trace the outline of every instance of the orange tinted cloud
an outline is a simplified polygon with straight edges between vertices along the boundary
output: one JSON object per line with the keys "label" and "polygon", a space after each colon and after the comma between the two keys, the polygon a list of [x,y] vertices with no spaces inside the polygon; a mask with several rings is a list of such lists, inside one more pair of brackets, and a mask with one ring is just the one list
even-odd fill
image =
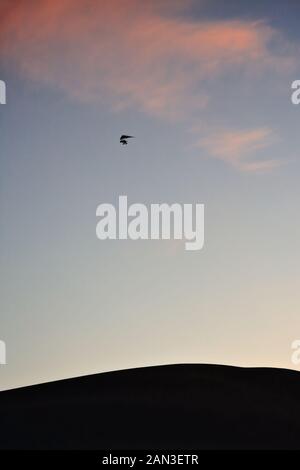
{"label": "orange tinted cloud", "polygon": [[175,117],[196,106],[203,106],[207,100],[206,93],[201,90],[201,80],[215,76],[237,65],[265,64],[275,59],[267,47],[275,32],[263,23],[238,21],[193,22],[174,14],[170,16],[182,2],[154,0],[150,2],[134,0],[10,0],[3,2],[0,12],[0,29],[1,57],[11,61],[27,77],[58,88],[78,99],[100,102],[107,101],[114,108],[118,109],[130,106],[154,115]]}
{"label": "orange tinted cloud", "polygon": [[261,172],[272,169],[280,165],[282,162],[275,159],[265,159],[261,160],[253,159],[253,155],[274,143],[276,139],[271,129],[265,128],[258,128],[258,129],[238,131],[226,131],[211,135],[200,142],[200,146],[204,148],[214,157],[226,162],[243,171],[250,172]]}
{"label": "orange tinted cloud", "polygon": [[[115,110],[130,108],[155,116],[171,119],[184,118],[188,127],[194,126],[196,111],[206,106],[209,99],[206,83],[227,73],[266,70],[278,73],[294,65],[294,59],[287,44],[274,29],[262,22],[244,21],[206,21],[199,19],[193,21],[180,14],[180,9],[191,2],[172,0],[0,0],[0,58],[13,64],[22,76],[63,91],[71,98],[106,105]],[[251,131],[222,133],[202,140],[202,144],[211,155],[224,161],[243,171],[262,171],[278,165],[274,160],[252,161],[251,154],[270,143],[272,135],[268,129],[256,129]]]}

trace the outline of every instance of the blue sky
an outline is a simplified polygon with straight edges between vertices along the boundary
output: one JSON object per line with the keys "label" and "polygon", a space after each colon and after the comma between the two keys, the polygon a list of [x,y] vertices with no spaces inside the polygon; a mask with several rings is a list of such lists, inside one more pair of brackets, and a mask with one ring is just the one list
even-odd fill
{"label": "blue sky", "polygon": [[[299,108],[291,104],[291,82],[299,77],[299,40],[296,23],[299,7],[293,2],[255,2],[242,7],[243,2],[186,2],[183,10],[181,2],[148,1],[139,6],[136,0],[126,0],[126,12],[118,1],[41,1],[35,9],[32,2],[2,2],[0,79],[7,81],[7,104],[0,107],[1,144],[0,209],[1,216],[0,253],[2,270],[0,287],[1,309],[0,338],[6,341],[8,365],[0,367],[2,389],[107,370],[175,362],[223,363],[248,366],[296,367],[291,363],[291,342],[299,337],[299,184]],[[99,241],[96,237],[96,207],[103,202],[116,203],[120,194],[126,194],[130,202],[205,203],[205,246],[201,252],[186,252],[182,244],[171,241]],[[121,132],[137,136],[126,149],[118,145]]]}

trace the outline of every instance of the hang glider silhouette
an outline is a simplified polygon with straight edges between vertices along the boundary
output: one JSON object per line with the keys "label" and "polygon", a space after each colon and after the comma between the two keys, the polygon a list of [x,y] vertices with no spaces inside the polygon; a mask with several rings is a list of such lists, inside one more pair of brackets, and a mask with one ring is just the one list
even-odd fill
{"label": "hang glider silhouette", "polygon": [[121,135],[120,139],[120,143],[123,145],[127,145],[128,144],[127,140],[131,138],[134,138],[134,136],[125,135]]}

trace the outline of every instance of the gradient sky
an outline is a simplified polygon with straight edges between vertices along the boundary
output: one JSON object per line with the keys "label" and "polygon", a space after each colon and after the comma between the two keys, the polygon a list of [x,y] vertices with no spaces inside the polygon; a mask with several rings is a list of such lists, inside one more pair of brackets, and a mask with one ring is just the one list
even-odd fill
{"label": "gradient sky", "polygon": [[[189,362],[296,368],[291,362],[291,341],[300,338],[299,257],[300,224],[299,219],[299,131],[300,107],[291,104],[291,81],[300,78],[300,4],[296,1],[258,1],[80,0],[0,0],[0,79],[7,81],[7,104],[0,106],[0,209],[1,305],[0,338],[6,342],[8,364],[0,368],[0,389],[97,372],[148,365]],[[205,248],[198,252],[186,252],[182,241],[99,241],[95,234],[97,205],[103,202],[116,203],[120,194],[127,194],[130,203],[205,203]],[[134,134],[137,138],[124,148],[119,145],[120,133]]]}

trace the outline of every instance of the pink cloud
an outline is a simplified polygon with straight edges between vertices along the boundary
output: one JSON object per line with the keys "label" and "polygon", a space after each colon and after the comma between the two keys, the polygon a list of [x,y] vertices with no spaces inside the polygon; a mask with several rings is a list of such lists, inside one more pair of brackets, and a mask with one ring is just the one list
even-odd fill
{"label": "pink cloud", "polygon": [[196,106],[204,106],[208,98],[201,88],[201,80],[215,76],[237,65],[265,64],[275,59],[268,46],[275,33],[269,26],[258,22],[235,21],[193,22],[178,16],[166,16],[166,10],[176,13],[181,2],[160,1],[142,2],[135,0],[38,0],[11,0],[2,3],[0,49],[1,56],[12,62],[27,77],[58,88],[74,98],[99,102],[107,102],[115,109],[131,106],[150,114],[166,117],[176,117]]}
{"label": "pink cloud", "polygon": [[[131,108],[161,118],[173,119],[184,118],[189,128],[194,125],[193,113],[207,105],[209,98],[202,83],[235,70],[254,71],[266,70],[276,72],[288,69],[294,64],[293,56],[277,31],[262,22],[244,21],[192,21],[179,14],[184,2],[177,0],[154,0],[150,2],[133,0],[2,0],[0,7],[0,58],[11,63],[23,76],[42,84],[59,89],[73,99],[108,105],[113,111]],[[246,171],[260,171],[277,165],[272,160],[249,163],[249,154],[265,145],[272,138],[267,128],[252,131],[225,133],[201,143],[214,156]],[[279,46],[277,53],[273,52],[276,41]]]}
{"label": "pink cloud", "polygon": [[265,159],[261,160],[253,159],[253,155],[275,143],[276,137],[270,128],[258,128],[257,129],[237,131],[226,131],[214,133],[200,141],[199,145],[208,151],[210,155],[227,163],[242,171],[249,172],[261,172],[269,170],[281,165],[281,161],[274,159]]}

